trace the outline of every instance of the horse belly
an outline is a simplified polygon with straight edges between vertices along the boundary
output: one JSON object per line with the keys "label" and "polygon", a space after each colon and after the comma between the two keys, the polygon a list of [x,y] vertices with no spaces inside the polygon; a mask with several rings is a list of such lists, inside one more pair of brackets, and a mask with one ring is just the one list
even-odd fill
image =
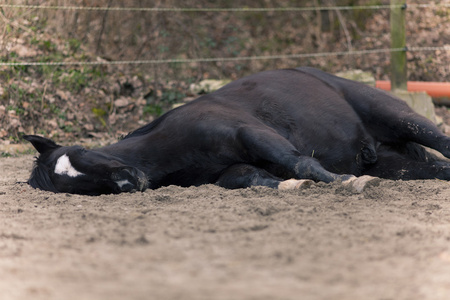
{"label": "horse belly", "polygon": [[366,130],[358,116],[348,107],[346,103],[342,103],[343,107],[336,114],[336,110],[323,110],[319,112],[304,112],[294,117],[297,121],[294,128],[292,128],[287,138],[296,148],[303,155],[313,157],[317,159],[328,170],[335,173],[360,175],[363,167],[363,158],[365,149],[367,148],[374,152],[375,146],[374,140]]}

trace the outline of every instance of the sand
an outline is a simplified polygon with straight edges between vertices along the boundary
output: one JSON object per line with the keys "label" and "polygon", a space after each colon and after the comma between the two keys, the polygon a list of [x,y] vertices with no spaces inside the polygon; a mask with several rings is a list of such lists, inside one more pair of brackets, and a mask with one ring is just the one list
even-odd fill
{"label": "sand", "polygon": [[213,185],[185,188],[172,186],[133,194],[106,195],[95,197],[52,193],[32,189],[25,183],[31,171],[33,156],[26,155],[0,159],[0,299],[258,299],[450,299],[450,182],[435,180],[397,181],[383,180],[376,186],[369,187],[360,194],[338,184],[313,184],[309,189],[281,191],[260,187],[236,190],[227,190]]}

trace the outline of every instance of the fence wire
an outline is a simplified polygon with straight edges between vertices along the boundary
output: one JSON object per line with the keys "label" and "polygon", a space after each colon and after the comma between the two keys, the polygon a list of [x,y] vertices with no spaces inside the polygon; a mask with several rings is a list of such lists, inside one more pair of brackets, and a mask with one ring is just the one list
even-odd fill
{"label": "fence wire", "polygon": [[296,12],[337,10],[371,10],[397,8],[415,7],[416,8],[445,7],[450,7],[450,3],[434,3],[432,4],[407,4],[407,6],[403,5],[378,5],[356,6],[334,6],[312,7],[283,7],[255,8],[249,7],[227,8],[200,8],[162,7],[100,7],[78,6],[62,6],[40,5],[27,5],[5,4],[0,4],[0,7],[7,8],[42,9],[58,10],[101,11],[136,11],[159,12],[285,12],[289,11]]}
{"label": "fence wire", "polygon": [[[316,57],[339,56],[362,55],[366,54],[387,53],[406,51],[414,52],[425,51],[450,51],[450,46],[438,46],[436,47],[420,47],[398,48],[378,49],[347,51],[279,55],[252,56],[234,57],[203,58],[181,59],[171,59],[108,61],[101,59],[94,61],[83,61],[47,62],[0,62],[0,66],[52,66],[75,65],[112,65],[135,64],[159,64],[182,63],[220,62],[239,61],[262,60],[285,59],[296,59]],[[9,8],[67,10],[116,11],[137,11],[160,12],[262,12],[313,11],[336,10],[388,9],[393,8],[407,8],[403,5],[391,5],[343,6],[307,7],[287,7],[253,8],[246,7],[236,8],[186,8],[174,7],[170,8],[158,7],[100,7],[78,6],[60,6],[32,5],[0,4],[0,8]],[[450,7],[450,3],[435,3],[433,4],[408,4],[407,7],[427,8],[432,7]]]}
{"label": "fence wire", "polygon": [[296,54],[284,55],[247,56],[239,57],[200,58],[186,59],[159,59],[155,60],[109,61],[101,59],[97,61],[88,61],[84,62],[80,61],[52,62],[0,62],[0,66],[47,66],[82,65],[104,65],[143,64],[158,64],[181,63],[223,62],[238,61],[261,60],[286,59],[296,59],[316,57],[337,56],[363,55],[368,54],[387,53],[407,51],[412,52],[435,51],[450,51],[450,45],[446,46],[426,47],[393,48],[347,51]]}

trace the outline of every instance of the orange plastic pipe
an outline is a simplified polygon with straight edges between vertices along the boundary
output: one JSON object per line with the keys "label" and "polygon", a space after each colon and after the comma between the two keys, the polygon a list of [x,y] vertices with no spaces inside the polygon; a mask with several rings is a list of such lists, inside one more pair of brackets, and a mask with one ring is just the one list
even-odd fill
{"label": "orange plastic pipe", "polygon": [[[407,91],[425,91],[429,95],[436,98],[443,97],[450,97],[450,83],[446,82],[427,82],[411,81],[407,81]],[[391,85],[390,81],[376,81],[376,87],[384,90],[391,91]]]}

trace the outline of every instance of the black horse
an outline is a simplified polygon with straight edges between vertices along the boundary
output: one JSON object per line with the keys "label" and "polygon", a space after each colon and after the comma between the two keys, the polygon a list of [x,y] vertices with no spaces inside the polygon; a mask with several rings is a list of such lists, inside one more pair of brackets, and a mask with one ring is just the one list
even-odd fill
{"label": "black horse", "polygon": [[210,94],[202,96],[190,103],[170,111],[161,117],[129,134],[117,143],[97,149],[87,150],[79,146],[64,147],[39,136],[24,136],[40,153],[28,182],[32,187],[55,192],[94,194],[142,191],[168,185],[190,186],[214,183],[227,188],[240,188],[259,185],[275,188],[289,186],[293,181],[285,181],[291,178],[328,182],[354,180],[354,176],[368,175],[392,179],[434,179],[450,180],[450,162],[440,160],[425,150],[424,145],[436,150],[450,158],[450,138],[446,136],[430,121],[414,112],[402,101],[387,93],[360,83],[340,78],[312,68],[300,68],[261,72],[235,81]]}

